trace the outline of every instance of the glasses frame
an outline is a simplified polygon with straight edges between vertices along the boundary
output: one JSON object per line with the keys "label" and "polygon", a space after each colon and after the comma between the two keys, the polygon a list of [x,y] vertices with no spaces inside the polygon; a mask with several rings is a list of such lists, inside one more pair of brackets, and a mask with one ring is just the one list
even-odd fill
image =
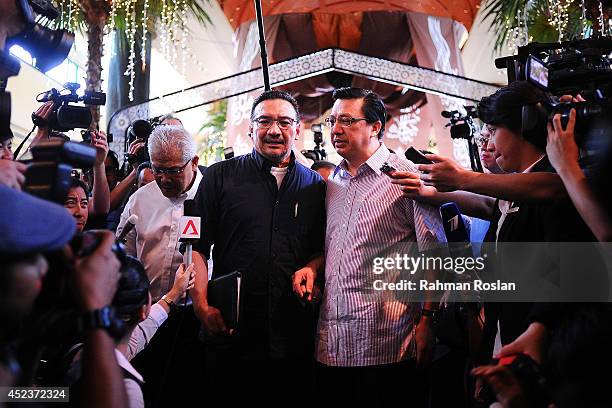
{"label": "glasses frame", "polygon": [[[478,147],[481,148],[486,144],[487,144],[492,140],[494,140],[495,135],[498,129],[499,128],[488,126],[490,125],[484,125],[480,132],[480,133],[475,139],[475,141]],[[483,130],[487,130],[488,134],[487,136],[483,135]]]}
{"label": "glasses frame", "polygon": [[[252,121],[256,125],[257,129],[262,129],[267,130],[271,128],[276,122],[278,127],[278,128],[282,130],[287,130],[299,122],[295,119],[287,117],[283,117],[275,119],[265,116],[260,117],[256,118]],[[262,119],[270,120],[271,122],[267,127],[258,122]],[[282,120],[287,120],[291,122],[288,126],[284,126],[279,122]]]}
{"label": "glasses frame", "polygon": [[151,165],[151,169],[154,175],[157,176],[165,175],[170,176],[176,176],[182,174],[188,164],[192,162],[193,158],[191,158],[183,165],[178,169],[166,168],[161,168],[155,167],[152,163]]}
{"label": "glasses frame", "polygon": [[[325,125],[330,129],[334,127],[336,123],[339,123],[342,128],[346,128],[351,127],[353,123],[358,122],[363,120],[366,121],[369,119],[365,118],[356,118],[348,116],[342,116],[342,114],[339,118],[335,118],[332,116],[327,117],[324,121]],[[342,122],[338,120],[338,119],[342,118],[348,122],[347,124],[343,124]],[[332,118],[334,118],[333,122],[332,124]]]}

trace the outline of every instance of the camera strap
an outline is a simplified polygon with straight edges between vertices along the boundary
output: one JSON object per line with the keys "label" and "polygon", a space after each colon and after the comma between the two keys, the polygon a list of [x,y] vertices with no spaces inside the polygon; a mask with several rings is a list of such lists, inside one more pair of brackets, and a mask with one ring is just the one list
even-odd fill
{"label": "camera strap", "polygon": [[14,153],[14,157],[17,158],[18,158],[22,148],[33,132],[36,128],[36,126],[35,124],[29,133],[28,133],[24,139],[17,148]]}

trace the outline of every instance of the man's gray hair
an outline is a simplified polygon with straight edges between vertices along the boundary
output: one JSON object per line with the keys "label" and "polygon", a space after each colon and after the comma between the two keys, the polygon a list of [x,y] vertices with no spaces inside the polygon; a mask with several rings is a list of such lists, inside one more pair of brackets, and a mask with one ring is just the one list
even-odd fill
{"label": "man's gray hair", "polygon": [[193,137],[181,126],[162,125],[155,128],[149,137],[148,146],[149,156],[157,158],[161,156],[167,156],[177,154],[182,154],[182,162],[186,162],[196,156],[196,146]]}

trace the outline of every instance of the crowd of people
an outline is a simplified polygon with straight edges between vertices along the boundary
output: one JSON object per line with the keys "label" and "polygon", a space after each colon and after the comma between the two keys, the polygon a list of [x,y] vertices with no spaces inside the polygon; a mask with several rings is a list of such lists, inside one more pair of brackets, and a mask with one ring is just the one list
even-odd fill
{"label": "crowd of people", "polygon": [[[0,247],[2,258],[2,351],[0,373],[2,385],[70,386],[72,403],[87,406],[160,406],[191,401],[196,390],[231,397],[237,392],[277,405],[295,398],[298,405],[314,404],[313,398],[337,397],[360,404],[387,406],[401,398],[414,406],[485,406],[497,399],[505,406],[606,406],[607,357],[604,352],[610,329],[610,311],[607,303],[473,302],[454,322],[461,329],[451,341],[439,319],[449,306],[426,296],[423,301],[372,300],[366,290],[371,281],[372,247],[413,243],[419,253],[435,254],[447,240],[437,207],[454,201],[465,215],[490,222],[484,242],[607,242],[611,232],[609,192],[604,188],[609,161],[592,168],[581,167],[580,150],[574,141],[575,111],[564,128],[555,116],[544,134],[522,136],[520,126],[521,106],[549,97],[523,82],[515,82],[480,101],[478,110],[485,125],[478,141],[487,173],[476,173],[461,167],[450,158],[428,153],[431,164],[417,165],[391,152],[382,141],[387,117],[382,99],[368,89],[337,88],[327,122],[334,148],[343,159],[339,164],[315,163],[316,172],[296,160],[293,143],[300,131],[299,105],[289,93],[275,90],[263,92],[252,104],[250,130],[254,145],[253,152],[205,167],[199,166],[194,139],[175,119],[157,126],[146,142],[137,138],[129,147],[132,154],[147,148],[151,162],[132,162],[126,177],[120,181],[118,156],[109,150],[104,132],[94,132],[91,144],[98,150],[93,168],[72,179],[63,207],[19,191],[24,184],[25,165],[13,160],[10,138],[4,140],[0,186],[3,201]],[[208,281],[238,271],[242,274],[239,321],[231,328],[219,309],[208,303]],[[201,238],[194,244],[193,263],[184,264],[179,227],[188,199],[201,219]],[[546,379],[547,387],[530,383],[507,365],[491,364],[493,356],[527,355]],[[536,250],[522,261],[495,256],[539,274],[532,260],[542,256]],[[114,242],[134,216],[138,216],[121,247]],[[53,136],[39,128],[34,144]]]}
{"label": "crowd of people", "polygon": [[[109,147],[105,132],[92,130],[90,145],[96,152],[91,167],[74,171],[61,205],[25,193],[27,165],[22,160],[33,148],[66,136],[48,127],[54,102],[43,103],[36,112],[38,131],[25,151],[14,153],[11,132],[0,136],[0,387],[69,387],[71,405],[93,407],[175,406],[203,398],[213,400],[242,398],[274,405],[319,405],[335,399],[354,404],[382,407],[401,402],[415,407],[487,407],[497,400],[503,407],[609,407],[607,384],[612,378],[605,346],[612,333],[608,271],[603,256],[600,271],[572,271],[590,282],[588,302],[553,302],[537,298],[520,301],[454,300],[428,289],[417,299],[372,296],[372,258],[403,248],[432,258],[450,252],[439,206],[455,202],[469,225],[484,225],[482,253],[474,253],[538,279],[556,279],[562,266],[538,245],[524,249],[519,258],[504,251],[504,243],[606,243],[612,241],[612,197],[606,183],[612,172],[610,142],[593,161],[576,141],[576,112],[572,109],[566,124],[556,114],[541,132],[522,132],[522,106],[546,102],[551,96],[525,82],[518,80],[479,101],[478,116],[484,125],[477,139],[485,172],[469,171],[449,157],[426,153],[429,164],[416,164],[390,150],[383,141],[388,117],[382,98],[368,89],[340,88],[333,92],[333,106],[325,121],[341,163],[319,161],[308,167],[294,146],[301,129],[300,106],[291,94],[276,89],[263,92],[252,103],[249,132],[254,145],[252,152],[203,167],[199,162],[195,140],[176,117],[164,117],[147,138],[135,138],[128,147],[126,165]],[[209,297],[209,282],[239,272],[239,316],[232,322]],[[201,229],[189,262],[180,223],[185,215],[200,217]],[[581,95],[565,95],[560,101],[582,101]],[[423,276],[435,278],[440,271],[424,268]],[[598,252],[585,254],[597,266]]]}

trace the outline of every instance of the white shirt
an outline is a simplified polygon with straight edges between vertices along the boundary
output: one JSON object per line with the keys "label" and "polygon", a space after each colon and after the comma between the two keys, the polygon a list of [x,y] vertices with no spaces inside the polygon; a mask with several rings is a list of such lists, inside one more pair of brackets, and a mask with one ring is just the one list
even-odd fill
{"label": "white shirt", "polygon": [[[128,406],[131,408],[144,408],[144,399],[142,390],[139,383],[129,378],[124,378],[123,380],[128,400]],[[129,362],[123,354],[119,350],[115,349],[115,355],[119,366],[128,372],[140,381],[144,382],[143,378]]]}
{"label": "white shirt", "polygon": [[288,167],[278,168],[280,167],[271,167],[271,174],[275,177],[277,181],[277,186],[279,190],[282,183],[282,182],[288,171]]}
{"label": "white shirt", "polygon": [[162,306],[155,302],[152,306],[149,314],[146,319],[138,324],[131,334],[128,345],[126,356],[128,360],[131,360],[148,345],[158,329],[164,323],[168,316],[168,315]]}
{"label": "white shirt", "polygon": [[152,182],[136,191],[130,198],[124,209],[117,230],[118,236],[121,232],[130,215],[135,214],[139,217],[135,227],[127,236],[126,253],[139,259],[143,264],[150,281],[150,289],[153,303],[158,300],[171,289],[178,266],[183,262],[183,258],[179,251],[180,244],[179,239],[180,234],[179,227],[180,220],[183,215],[183,204],[186,199],[193,199],[197,193],[199,185],[203,177],[198,169],[193,185],[189,190],[176,198],[168,198],[163,195],[156,182]]}
{"label": "white shirt", "polygon": [[[144,408],[144,398],[142,389],[140,384],[132,378],[125,378],[124,376],[123,381],[128,399],[128,404],[129,408]],[[114,351],[117,364],[123,369],[129,373],[135,378],[143,384],[144,380],[140,373],[136,370],[122,353],[115,347]],[[82,352],[83,344],[81,343],[72,347],[68,353],[72,352],[75,348],[79,348],[79,351],[75,354],[70,366],[69,375],[78,375],[78,377],[72,377],[76,381],[81,375]]]}

